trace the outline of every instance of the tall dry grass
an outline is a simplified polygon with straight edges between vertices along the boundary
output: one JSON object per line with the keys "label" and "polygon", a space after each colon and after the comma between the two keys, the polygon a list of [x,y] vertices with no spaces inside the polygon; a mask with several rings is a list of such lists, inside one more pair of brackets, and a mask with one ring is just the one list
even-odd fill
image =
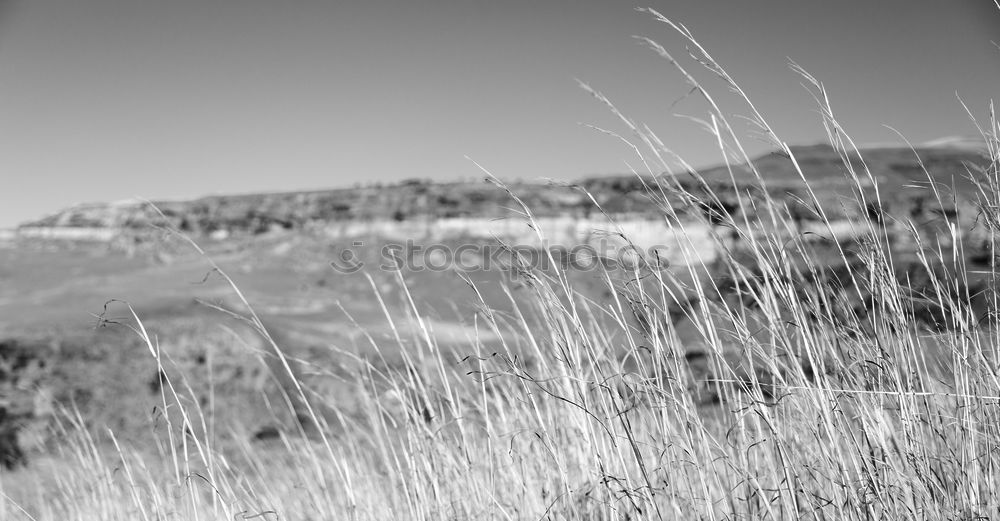
{"label": "tall dry grass", "polygon": [[[951,236],[932,242],[914,226],[909,226],[919,263],[930,272],[945,270],[919,298],[897,277],[891,242],[906,222],[857,221],[864,237],[851,247],[819,244],[796,228],[786,203],[763,189],[752,196],[738,191],[740,211],[713,217],[743,245],[737,253],[732,236],[717,236],[725,288],[718,270],[693,258],[676,270],[604,275],[611,298],[585,298],[553,258],[550,272],[520,272],[530,298],[509,294],[512,312],[500,313],[482,301],[474,325],[501,338],[503,348],[494,352],[473,340],[460,358],[440,348],[400,273],[403,305],[384,301],[373,281],[372,288],[395,337],[389,342],[366,337],[374,354],[408,341],[400,364],[356,361],[358,378],[350,383],[361,406],[350,412],[296,378],[291,361],[223,270],[208,259],[246,306],[243,318],[267,340],[274,366],[292,376],[285,406],[301,416],[301,431],[265,446],[250,443],[236,425],[224,448],[210,432],[211,416],[183,380],[163,382],[164,421],[155,450],[124,445],[110,432],[90,432],[70,410],[59,427],[64,444],[59,464],[40,473],[30,494],[0,502],[0,518],[49,520],[284,519],[981,519],[1000,517],[1000,382],[996,315],[976,316],[967,293],[965,256],[962,229],[951,225]],[[604,130],[632,146],[652,198],[661,202],[665,221],[680,229],[692,223],[680,200],[696,206],[698,198],[677,177],[697,174],[647,128],[622,115],[606,97],[592,90],[620,118],[624,131]],[[861,153],[837,121],[822,82],[794,66],[814,94],[828,135],[856,189],[850,203],[864,209],[882,198],[872,174],[847,158]],[[708,89],[663,47],[642,39],[681,74],[709,109],[702,123],[725,159],[752,163],[735,128]],[[685,38],[694,62],[737,97],[758,133],[795,161],[794,151],[781,141],[741,88],[683,26],[648,12]],[[978,183],[983,226],[995,246],[1000,200],[1000,127],[991,109],[987,123],[977,123],[992,162],[988,170],[968,172]],[[700,335],[698,367],[675,331],[677,302],[699,302],[682,310]],[[943,311],[947,327],[932,335],[916,319],[919,304]],[[169,363],[134,312],[129,323],[158,364]],[[802,204],[829,227],[831,220],[810,189]],[[989,272],[989,309],[996,309],[996,265]],[[826,268],[839,262],[848,267],[844,280],[832,281]],[[767,173],[752,169],[753,185],[766,189]],[[526,221],[533,221],[531,208],[521,206]],[[397,325],[416,321],[416,333]]]}

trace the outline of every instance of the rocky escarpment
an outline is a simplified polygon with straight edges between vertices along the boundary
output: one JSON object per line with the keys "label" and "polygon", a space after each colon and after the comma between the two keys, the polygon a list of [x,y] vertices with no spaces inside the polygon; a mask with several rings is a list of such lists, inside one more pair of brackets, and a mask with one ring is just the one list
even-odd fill
{"label": "rocky escarpment", "polygon": [[[158,224],[169,224],[189,234],[258,234],[276,230],[306,229],[351,222],[423,222],[444,219],[492,219],[517,216],[508,193],[492,184],[480,182],[438,183],[411,179],[397,184],[305,192],[213,196],[187,201],[159,201],[153,206],[141,201],[78,205],[20,227],[19,233],[25,236],[109,240],[120,232],[148,231]],[[912,150],[904,148],[877,148],[864,150],[864,162],[856,155],[843,156],[829,146],[793,147],[793,154],[811,188],[829,218],[876,218],[885,211],[904,218],[910,213],[954,214],[971,208],[976,188],[971,178],[982,174],[990,165],[983,153],[971,147],[932,146]],[[660,182],[679,185],[696,199],[677,197],[656,189],[654,179],[635,175],[591,177],[574,184],[512,183],[509,188],[523,199],[537,217],[598,218],[602,212],[642,219],[662,216],[667,206],[680,213],[700,213],[712,219],[739,210],[738,198],[760,197],[760,184],[748,165],[731,165],[673,174]],[[794,207],[811,198],[795,165],[785,154],[775,152],[753,159],[757,171],[765,178],[767,191]],[[871,200],[878,189],[881,202],[877,208],[843,207],[843,199],[857,190],[865,191]],[[813,213],[807,204],[794,212],[804,221],[812,218]],[[930,188],[931,182],[949,195],[939,200]]]}

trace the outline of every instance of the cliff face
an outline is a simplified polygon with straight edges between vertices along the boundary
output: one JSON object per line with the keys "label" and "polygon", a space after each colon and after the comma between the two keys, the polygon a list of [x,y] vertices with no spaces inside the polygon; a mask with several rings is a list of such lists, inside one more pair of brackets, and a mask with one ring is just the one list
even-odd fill
{"label": "cliff face", "polygon": [[[435,183],[415,179],[393,185],[306,192],[213,196],[187,201],[161,201],[152,206],[140,201],[78,205],[21,227],[22,236],[107,239],[120,231],[148,230],[165,217],[170,224],[190,234],[259,234],[274,230],[328,228],[346,223],[409,222],[516,217],[515,204],[504,190],[488,183]],[[977,189],[969,178],[988,165],[983,153],[969,147],[929,146],[917,149],[877,148],[864,150],[864,161],[853,155],[844,159],[828,145],[792,148],[806,179],[831,219],[861,217],[888,209],[899,212],[957,212]],[[745,194],[758,186],[752,170],[743,164],[677,174],[673,179],[692,192],[707,194],[701,207],[650,195],[651,180],[630,175],[586,178],[574,186],[536,183],[516,183],[508,187],[524,201],[538,218],[584,218],[601,215],[585,192],[592,194],[605,213],[649,220],[663,215],[664,204],[682,211],[735,211],[736,192]],[[752,161],[772,194],[789,202],[808,198],[802,180],[788,156],[771,152]],[[887,208],[845,210],[838,202],[858,187],[873,194],[876,189]],[[929,208],[939,204],[930,188],[932,183],[956,198],[949,208]],[[861,181],[852,182],[850,169]],[[710,190],[719,200],[706,197]]]}
{"label": "cliff face", "polygon": [[[153,203],[171,223],[183,231],[198,234],[223,230],[233,233],[257,234],[276,229],[297,229],[333,223],[384,221],[400,222],[469,217],[498,218],[513,214],[507,209],[511,203],[506,193],[494,186],[483,183],[437,183],[411,181],[394,185],[307,192],[212,196],[189,201],[161,201]],[[140,200],[112,204],[89,204],[72,207],[40,220],[22,225],[21,229],[32,228],[140,229],[163,220],[154,207]],[[580,191],[564,186],[518,184],[514,187],[541,216],[580,214],[588,201]]]}

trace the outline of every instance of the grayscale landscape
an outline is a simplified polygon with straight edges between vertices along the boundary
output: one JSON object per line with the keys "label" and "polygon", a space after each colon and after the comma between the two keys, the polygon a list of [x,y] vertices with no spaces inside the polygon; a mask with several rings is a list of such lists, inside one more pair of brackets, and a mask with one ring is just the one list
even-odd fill
{"label": "grayscale landscape", "polygon": [[[546,177],[499,170],[460,149],[461,176],[435,176],[420,168],[391,177],[361,174],[304,185],[242,185],[236,174],[193,197],[143,188],[143,196],[95,198],[76,204],[23,202],[33,212],[0,231],[0,520],[330,519],[1000,519],[1000,349],[996,251],[1000,226],[1000,127],[991,102],[943,93],[963,128],[920,117],[914,136],[880,121],[881,140],[856,141],[820,71],[783,59],[785,76],[809,101],[800,110],[819,134],[785,137],[788,115],[764,113],[709,45],[664,6],[624,13],[656,30],[629,51],[650,58],[674,83],[656,111],[685,112],[678,120],[713,158],[690,164],[678,138],[666,138],[596,85],[567,79],[564,96],[580,96],[603,120],[576,126],[614,146],[619,172]],[[14,2],[9,24],[0,23],[0,81],[3,77],[4,29],[32,11]],[[1000,39],[1000,7],[986,2],[992,33]],[[993,62],[967,64],[970,69],[997,71],[1000,49],[993,48]],[[3,204],[20,209],[14,180]],[[66,190],[87,189],[66,175]]]}

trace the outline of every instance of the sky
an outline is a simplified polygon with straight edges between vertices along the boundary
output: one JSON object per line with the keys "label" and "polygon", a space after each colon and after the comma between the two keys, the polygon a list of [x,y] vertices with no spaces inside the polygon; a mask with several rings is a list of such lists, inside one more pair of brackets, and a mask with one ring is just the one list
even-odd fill
{"label": "sky", "polygon": [[[889,124],[914,142],[976,133],[956,97],[956,93],[981,117],[1000,88],[1000,10],[993,0],[758,0],[750,1],[638,0],[329,0],[0,0],[0,229],[79,203],[133,198],[172,199],[214,194],[332,188],[413,178],[469,180],[483,177],[469,157],[500,177],[514,179],[573,179],[589,175],[626,172],[636,157],[621,143],[582,124],[623,130],[609,111],[576,85],[579,78],[606,94],[631,118],[649,124],[666,145],[697,167],[722,161],[714,141],[685,116],[704,117],[705,106],[692,98],[673,105],[688,89],[680,75],[631,36],[652,37],[678,57],[685,57],[684,43],[670,28],[633,8],[646,5],[685,25],[740,83],[783,140],[793,144],[817,143],[825,136],[814,102],[788,64],[792,59],[825,83],[840,121],[858,143],[898,141]],[[725,100],[725,86],[703,74],[708,89]],[[723,107],[737,115],[746,111],[728,100]]]}

